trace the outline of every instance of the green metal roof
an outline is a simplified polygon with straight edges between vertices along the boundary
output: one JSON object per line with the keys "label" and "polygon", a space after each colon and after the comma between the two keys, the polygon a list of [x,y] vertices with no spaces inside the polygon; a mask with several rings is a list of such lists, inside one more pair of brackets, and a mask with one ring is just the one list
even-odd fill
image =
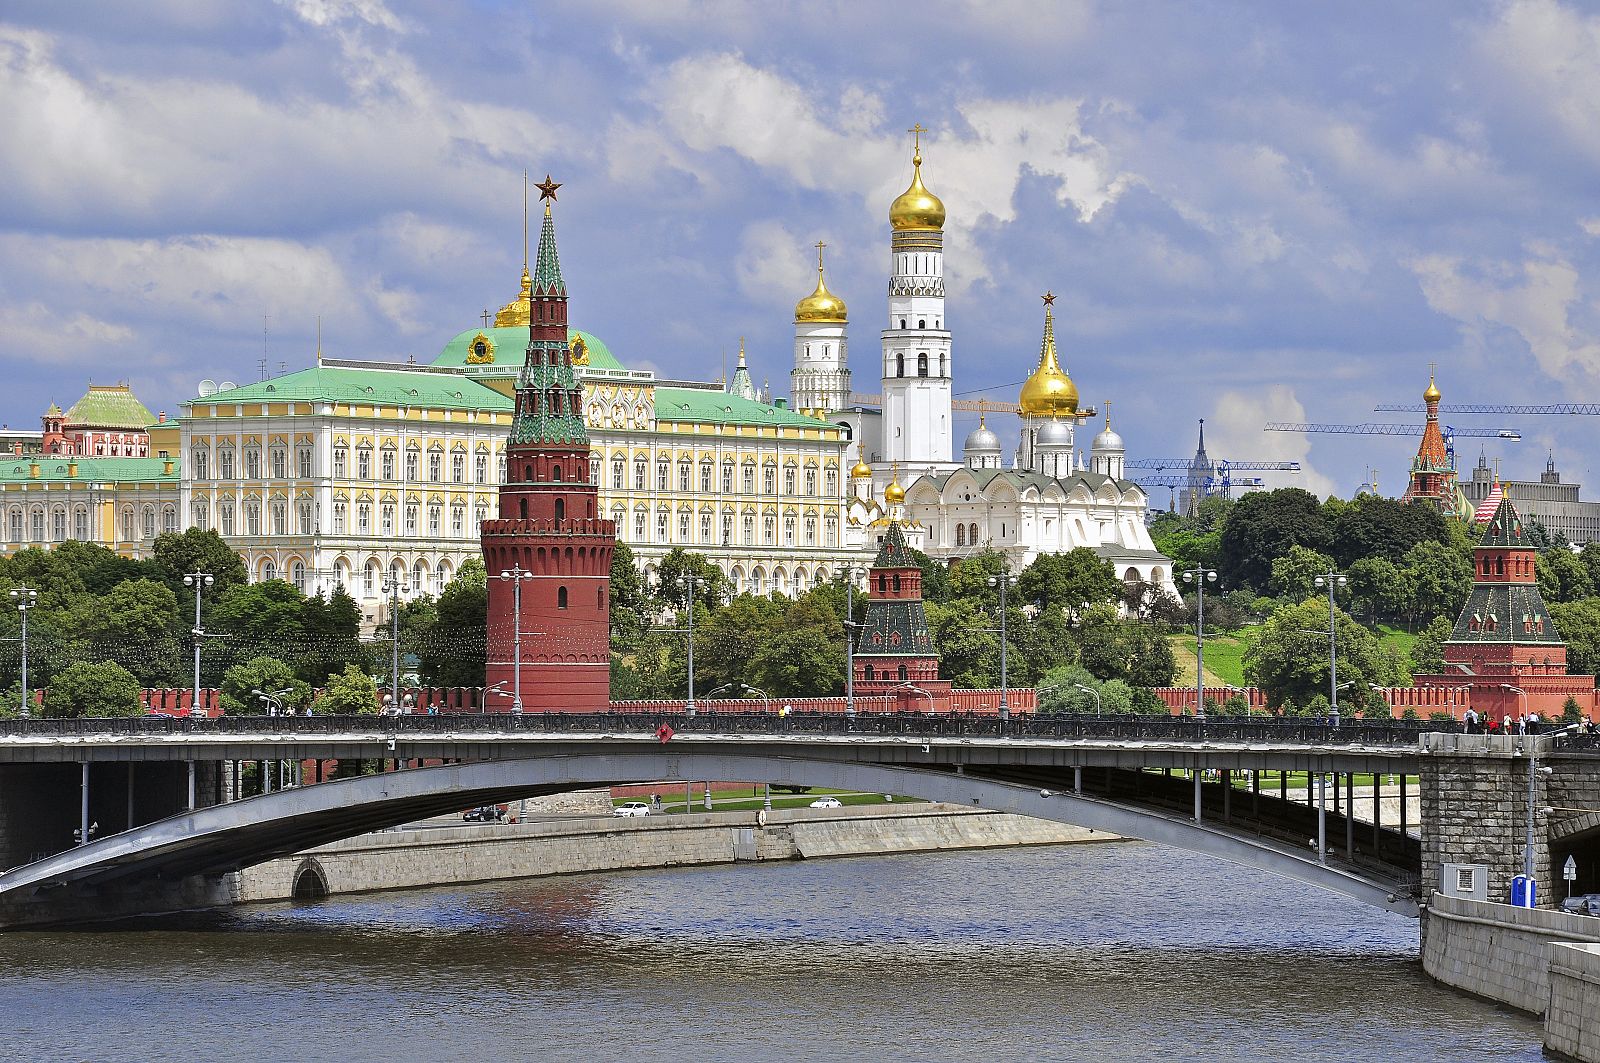
{"label": "green metal roof", "polygon": [[141,431],[156,422],[156,417],[149,412],[126,385],[98,386],[91,385],[87,393],[67,411],[64,419],[65,425],[97,427]]}
{"label": "green metal roof", "polygon": [[888,530],[881,538],[880,549],[872,565],[872,569],[909,568],[919,567],[904,537],[900,522],[894,520],[889,526]]}
{"label": "green metal roof", "polygon": [[705,423],[732,425],[784,425],[817,428],[831,425],[789,410],[718,391],[667,387],[657,387],[654,392],[657,421]]}
{"label": "green metal roof", "polygon": [[1519,513],[1510,499],[1502,499],[1489,522],[1478,544],[1478,548],[1511,548],[1534,549],[1531,539],[1527,536]]}
{"label": "green metal roof", "polygon": [[[518,371],[523,366],[530,335],[528,325],[479,328],[465,331],[452,338],[432,364],[439,367],[468,367],[467,357],[471,354],[474,341],[481,333],[493,347],[489,354],[492,361],[473,363],[472,368],[503,367]],[[569,328],[568,341],[580,363],[599,369],[620,370],[624,368],[604,343],[593,334]]]}
{"label": "green metal roof", "polygon": [[214,402],[237,403],[304,401],[329,401],[396,406],[505,411],[512,409],[512,401],[489,387],[459,375],[383,369],[366,369],[323,365],[225,391],[209,397],[188,400],[184,406]]}
{"label": "green metal roof", "polygon": [[[167,481],[176,484],[181,478],[181,463],[176,459],[129,457],[112,457],[68,459],[54,456],[40,462],[40,476],[37,482],[74,480],[88,482]],[[14,459],[0,462],[0,483],[30,482],[30,461]],[[78,472],[75,478],[68,475],[68,461],[76,462]],[[167,474],[164,470],[167,460],[173,461],[173,471]]]}

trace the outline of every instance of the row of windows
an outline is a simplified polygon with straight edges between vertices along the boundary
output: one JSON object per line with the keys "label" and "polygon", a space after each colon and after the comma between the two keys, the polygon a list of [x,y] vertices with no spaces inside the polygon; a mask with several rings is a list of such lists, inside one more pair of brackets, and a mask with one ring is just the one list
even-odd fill
{"label": "row of windows", "polygon": [[[697,521],[690,511],[679,511],[675,523],[668,509],[657,509],[653,523],[648,512],[642,509],[634,511],[631,538],[627,536],[628,523],[625,509],[620,504],[612,509],[612,518],[625,542],[670,544],[735,545],[735,515],[725,510],[718,524],[713,513],[701,512]],[[738,544],[745,546],[778,546],[779,518],[775,515],[762,515],[759,525],[761,537],[757,539],[757,515],[743,514],[737,524]],[[819,519],[813,515],[806,515],[803,520],[790,514],[782,519],[782,546],[818,547]],[[837,517],[830,516],[821,522],[824,547],[837,547],[839,526]]]}
{"label": "row of windows", "polygon": [[[226,444],[216,448],[216,478],[223,480],[240,479],[263,480],[262,449],[255,446],[244,447],[236,465],[234,449]],[[403,465],[404,482],[422,482],[423,460],[420,452],[407,450],[402,461],[394,448],[385,447],[379,452],[376,467],[380,481],[403,482],[399,475]],[[267,451],[267,470],[271,479],[290,478],[290,450],[286,447],[270,447]],[[371,447],[356,447],[354,459],[355,480],[374,480],[374,455]],[[193,449],[191,464],[193,479],[204,480],[211,479],[211,450],[198,445]],[[293,476],[308,480],[313,474],[313,450],[309,445],[294,448]],[[440,450],[430,450],[426,457],[426,482],[445,483],[445,454]],[[336,479],[349,479],[352,466],[350,448],[337,446],[332,453],[332,476]],[[467,455],[460,451],[449,454],[449,483],[467,483]],[[489,456],[483,452],[472,456],[472,483],[489,484]],[[503,481],[503,457],[500,472]]]}
{"label": "row of windows", "polygon": [[[738,466],[731,460],[724,460],[719,469],[712,461],[691,462],[683,459],[676,463],[675,476],[673,464],[666,460],[656,460],[654,467],[654,487],[659,493],[672,490],[675,482],[677,491],[686,493],[696,489],[701,493],[708,494],[719,488],[722,494],[756,494],[758,467],[752,459]],[[783,495],[801,495],[818,496],[819,471],[813,464],[802,468],[787,463],[782,470]],[[630,464],[624,455],[614,455],[611,459],[610,488],[615,492],[629,489]],[[650,463],[644,457],[635,457],[631,464],[631,488],[636,491],[648,490],[650,482]],[[770,460],[759,469],[761,493],[767,495],[778,494],[779,470],[775,461]],[[836,497],[839,489],[839,474],[836,468],[830,467],[821,471],[820,481],[825,497]],[[594,481],[599,481],[598,459],[594,460]]]}
{"label": "row of windows", "polygon": [[[917,353],[916,360],[916,377],[928,377],[930,366],[929,355],[926,351]],[[895,377],[906,377],[906,353],[898,350],[895,354]],[[939,377],[948,376],[948,355],[940,354],[939,361]]]}

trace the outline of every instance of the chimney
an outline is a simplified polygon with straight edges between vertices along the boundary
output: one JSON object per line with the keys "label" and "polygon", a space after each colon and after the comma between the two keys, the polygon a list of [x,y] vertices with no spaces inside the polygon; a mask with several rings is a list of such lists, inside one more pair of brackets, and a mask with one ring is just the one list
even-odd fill
{"label": "chimney", "polygon": [[172,458],[168,458],[163,461],[163,475],[171,476],[174,472],[175,462]]}
{"label": "chimney", "polygon": [[165,423],[166,419],[166,414],[164,411],[158,413],[158,423]]}
{"label": "chimney", "polygon": [[784,397],[779,397],[773,400],[774,406],[779,409],[787,409],[788,400]]}
{"label": "chimney", "polygon": [[38,461],[32,461],[29,467],[29,475],[30,479],[39,479],[41,475],[41,467]]}
{"label": "chimney", "polygon": [[78,474],[78,463],[74,461],[69,461],[67,464],[67,474],[69,478],[76,478]]}

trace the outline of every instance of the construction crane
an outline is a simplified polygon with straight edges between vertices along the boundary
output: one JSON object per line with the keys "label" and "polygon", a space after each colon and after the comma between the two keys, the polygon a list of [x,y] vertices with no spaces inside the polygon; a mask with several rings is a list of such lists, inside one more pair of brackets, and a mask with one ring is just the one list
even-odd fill
{"label": "construction crane", "polygon": [[[985,413],[1021,414],[1020,403],[985,399],[957,399],[951,401],[952,410]],[[850,394],[850,402],[854,405],[873,407],[882,407],[882,396],[878,394],[858,393]],[[1084,421],[1098,416],[1098,411],[1091,407],[1078,410],[1070,419]]]}
{"label": "construction crane", "polygon": [[[1300,472],[1300,463],[1295,461],[1279,462],[1253,461],[1239,462],[1219,459],[1213,463],[1216,468],[1225,468],[1236,471],[1277,471]],[[1148,458],[1129,461],[1124,464],[1127,468],[1150,469],[1186,469],[1193,463],[1194,458]]]}
{"label": "construction crane", "polygon": [[[1560,403],[1537,405],[1471,404],[1441,404],[1438,410],[1443,413],[1468,414],[1551,415],[1600,415],[1600,404],[1574,403]],[[1419,403],[1381,404],[1374,408],[1379,412],[1426,412],[1426,405]]]}
{"label": "construction crane", "polygon": [[[1216,470],[1216,475],[1200,478],[1199,485],[1205,495],[1209,496],[1219,494],[1231,498],[1231,489],[1236,488],[1259,488],[1265,486],[1261,477],[1233,477],[1229,469],[1223,467]],[[1189,475],[1166,474],[1142,477],[1134,481],[1141,487],[1189,488],[1195,486],[1195,480]]]}
{"label": "construction crane", "polygon": [[[1307,433],[1321,433],[1355,435],[1387,435],[1419,437],[1423,434],[1426,425],[1416,424],[1372,423],[1354,424],[1300,423],[1272,422],[1264,425],[1264,430]],[[1475,428],[1456,429],[1452,426],[1440,426],[1448,458],[1453,468],[1455,460],[1454,438],[1458,435],[1464,437],[1497,438],[1509,441],[1520,441],[1521,434],[1513,429]]]}

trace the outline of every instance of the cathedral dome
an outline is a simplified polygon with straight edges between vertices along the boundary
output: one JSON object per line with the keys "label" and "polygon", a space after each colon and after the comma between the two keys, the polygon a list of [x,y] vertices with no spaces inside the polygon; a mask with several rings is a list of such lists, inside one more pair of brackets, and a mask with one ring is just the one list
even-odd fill
{"label": "cathedral dome", "polygon": [[798,323],[825,323],[844,324],[847,320],[847,308],[845,302],[827,289],[819,251],[818,276],[815,290],[796,304],[794,321]]}
{"label": "cathedral dome", "polygon": [[1070,448],[1073,444],[1073,434],[1068,425],[1058,420],[1052,420],[1040,428],[1035,439],[1035,447],[1063,447]]}
{"label": "cathedral dome", "polygon": [[1023,416],[1039,417],[1074,416],[1078,411],[1079,394],[1075,385],[1059,364],[1053,330],[1053,314],[1049,306],[1055,297],[1047,292],[1044,330],[1038,366],[1021,388],[1019,402]]}
{"label": "cathedral dome", "polygon": [[886,503],[893,504],[903,503],[905,496],[905,490],[898,482],[897,472],[894,477],[884,491],[884,498]]}
{"label": "cathedral dome", "polygon": [[870,466],[861,459],[851,468],[850,475],[852,479],[869,479],[872,474],[872,470]]}
{"label": "cathedral dome", "polygon": [[1430,373],[1430,383],[1423,396],[1425,402],[1438,402],[1442,396],[1441,393],[1437,388],[1433,377]]}
{"label": "cathedral dome", "polygon": [[1103,431],[1095,436],[1092,442],[1092,450],[1097,452],[1102,451],[1121,451],[1125,449],[1122,437],[1107,426]]}
{"label": "cathedral dome", "polygon": [[914,156],[914,174],[909,188],[896,199],[891,206],[889,216],[892,228],[896,231],[937,231],[942,230],[946,217],[945,207],[939,198],[927,190],[922,181],[920,173],[921,156],[919,150]]}
{"label": "cathedral dome", "polygon": [[980,416],[980,426],[969,434],[964,443],[964,453],[999,453],[1002,448],[998,436],[991,430],[987,429],[984,419]]}

